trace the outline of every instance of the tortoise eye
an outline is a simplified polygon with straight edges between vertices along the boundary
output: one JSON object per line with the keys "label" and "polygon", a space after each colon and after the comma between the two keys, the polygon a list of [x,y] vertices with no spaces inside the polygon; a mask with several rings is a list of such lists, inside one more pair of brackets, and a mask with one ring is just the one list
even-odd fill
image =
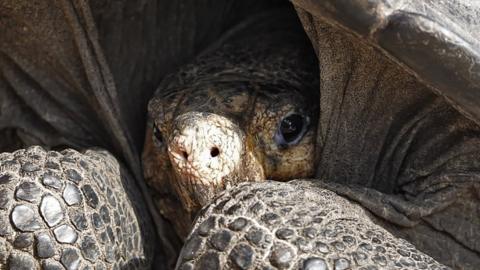
{"label": "tortoise eye", "polygon": [[156,124],[154,124],[153,127],[153,134],[155,139],[157,143],[162,144],[163,144],[164,141],[163,138],[162,134],[160,130]]}
{"label": "tortoise eye", "polygon": [[298,143],[302,138],[306,132],[309,124],[308,117],[295,113],[285,116],[280,122],[277,130],[274,137],[275,143],[281,147],[285,147],[293,145]]}

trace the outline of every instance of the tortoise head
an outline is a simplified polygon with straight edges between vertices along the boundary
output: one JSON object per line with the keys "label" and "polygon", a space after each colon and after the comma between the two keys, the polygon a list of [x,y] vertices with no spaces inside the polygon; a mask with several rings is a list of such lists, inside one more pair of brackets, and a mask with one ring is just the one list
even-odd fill
{"label": "tortoise head", "polygon": [[[313,176],[314,171],[315,111],[306,95],[291,89],[278,89],[245,82],[223,83],[206,84],[192,88],[179,89],[175,92],[163,93],[152,99],[149,105],[149,121],[143,159],[144,163],[145,176],[150,186],[171,200],[173,194],[181,203],[181,207],[189,218],[212,199],[218,192],[236,183],[244,181],[259,181],[267,179],[283,181],[296,178]],[[169,211],[178,218],[179,209],[171,209],[172,203],[162,206],[164,216]]]}
{"label": "tortoise head", "polygon": [[313,176],[315,164],[314,150],[318,99],[318,85],[312,71],[317,66],[306,65],[302,54],[297,52],[299,46],[292,45],[292,51],[281,51],[281,55],[262,52],[259,57],[248,56],[248,50],[241,53],[237,47],[232,54],[223,52],[211,55],[183,68],[180,72],[165,79],[150,102],[148,109],[149,117],[143,156],[145,179],[154,190],[154,199],[163,216],[173,222],[179,235],[183,238],[188,233],[191,223],[200,208],[205,205],[219,192],[239,182],[247,181],[276,180],[283,181],[296,178]]}

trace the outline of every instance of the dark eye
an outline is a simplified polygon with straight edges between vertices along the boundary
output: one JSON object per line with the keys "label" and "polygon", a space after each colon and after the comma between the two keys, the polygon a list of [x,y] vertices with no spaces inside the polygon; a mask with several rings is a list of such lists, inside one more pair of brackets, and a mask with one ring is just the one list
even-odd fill
{"label": "dark eye", "polygon": [[153,127],[153,134],[155,138],[158,143],[163,144],[163,137],[160,130],[156,124],[154,124]]}
{"label": "dark eye", "polygon": [[299,114],[295,113],[288,115],[281,120],[279,124],[278,128],[275,134],[274,139],[277,144],[282,147],[293,145],[299,142],[307,130],[308,124],[308,117],[305,117]]}

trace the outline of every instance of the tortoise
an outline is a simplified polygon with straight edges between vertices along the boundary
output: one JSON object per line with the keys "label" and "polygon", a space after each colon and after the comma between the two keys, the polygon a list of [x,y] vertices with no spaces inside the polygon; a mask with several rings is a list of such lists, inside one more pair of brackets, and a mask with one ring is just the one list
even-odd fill
{"label": "tortoise", "polygon": [[[178,269],[211,269],[223,267],[238,269],[349,269],[444,269],[474,269],[479,260],[477,241],[479,184],[476,177],[478,157],[478,107],[475,103],[478,84],[478,39],[471,34],[478,23],[478,5],[470,2],[424,3],[358,0],[354,1],[292,1],[318,57],[301,57],[302,62],[283,55],[280,59],[303,69],[286,68],[290,73],[267,74],[267,79],[253,76],[249,67],[279,71],[281,66],[262,63],[258,55],[247,57],[254,65],[228,65],[222,62],[230,52],[219,48],[240,33],[247,36],[261,30],[260,24],[250,24],[250,30],[237,31],[259,18],[282,25],[276,12],[255,16],[220,40],[183,71],[195,71],[193,75],[181,72],[165,79],[150,104],[143,158],[146,178],[160,211],[172,222],[180,238],[187,236],[177,264]],[[109,67],[107,59],[116,53],[105,50],[106,58],[99,44],[108,44],[108,37],[99,40],[88,3],[60,1],[47,8],[40,2],[34,8],[22,2],[12,4],[4,1],[0,7],[12,20],[0,20],[1,28],[1,96],[22,106],[5,107],[24,116],[16,124],[30,129],[2,131],[8,148],[40,143],[54,151],[36,147],[0,154],[0,266],[16,269],[30,269],[41,266],[47,269],[110,268],[141,269],[151,267],[156,248],[169,249],[173,232],[159,217],[141,177],[135,145],[135,131],[129,132],[122,116],[128,113],[128,95],[118,90],[126,101],[119,107],[112,73],[119,75],[118,66]],[[233,169],[235,177],[220,178],[220,185],[175,187],[173,180],[212,181],[218,183],[219,178],[179,177],[185,170],[173,167],[166,170],[173,178],[160,177],[155,162],[163,166],[179,166],[181,158],[193,160],[195,153],[169,145],[183,145],[174,132],[193,125],[189,119],[197,119],[197,123],[218,123],[238,139],[227,145],[207,145],[206,155],[220,160],[230,146],[247,145],[244,155],[262,141],[261,149],[275,150],[241,159],[252,163]],[[60,10],[68,20],[69,31],[60,28],[59,33],[73,32],[90,87],[75,87],[64,95],[57,91],[79,82],[68,76],[38,78],[50,73],[37,69],[49,63],[50,56],[33,51],[37,41],[29,36],[29,29],[46,23],[22,25],[16,19],[45,11],[55,18]],[[255,112],[254,103],[260,107],[273,105],[275,120],[261,126],[269,128],[267,134],[246,132],[248,113]],[[273,157],[282,158],[287,150],[300,157],[298,171],[289,169],[276,175],[279,166]],[[316,84],[309,60],[319,62],[319,93],[301,90]],[[78,103],[70,110],[59,110],[63,100],[78,97]],[[302,123],[290,142],[285,135],[293,122]],[[95,19],[106,24],[109,18],[99,4]],[[153,265],[161,269],[172,256],[164,253]],[[80,89],[87,89],[96,96],[90,111],[86,109],[90,101]],[[69,149],[58,152],[54,149],[71,148],[83,149],[100,145],[114,154],[96,148],[80,152]],[[316,177],[291,182],[261,181],[263,176],[279,180]],[[194,70],[199,66],[208,68],[219,56],[218,70]],[[28,93],[38,98],[25,103],[17,102]],[[275,40],[289,52],[300,48]],[[275,97],[290,98],[288,104],[271,102]],[[150,218],[154,218],[159,239],[155,239]],[[206,100],[205,93],[210,96],[221,92],[219,100]],[[268,42],[258,37],[242,45]],[[223,134],[223,129],[205,129],[206,133]],[[68,55],[72,48],[66,45],[60,53]],[[315,99],[320,101],[318,108],[308,103]],[[282,41],[292,38],[281,31]],[[251,101],[261,92],[269,95]],[[64,66],[56,62],[51,71]],[[190,102],[180,100],[187,93]],[[199,105],[217,103],[214,108]],[[2,124],[11,122],[2,115]],[[169,158],[163,150],[168,144]],[[302,89],[287,89],[298,84]],[[204,75],[207,81],[195,81]],[[56,102],[44,103],[58,96]],[[277,110],[290,106],[290,110]]]}

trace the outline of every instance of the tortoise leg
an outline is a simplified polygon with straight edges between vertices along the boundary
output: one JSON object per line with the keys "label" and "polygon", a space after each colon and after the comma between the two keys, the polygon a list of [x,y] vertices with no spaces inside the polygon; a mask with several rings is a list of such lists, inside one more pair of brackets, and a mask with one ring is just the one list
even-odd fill
{"label": "tortoise leg", "polygon": [[47,151],[40,147],[32,147],[24,150],[0,154],[0,269],[150,269],[154,248],[152,223],[133,179],[116,159],[105,150],[88,150],[82,153],[70,149],[59,152]]}
{"label": "tortoise leg", "polygon": [[310,181],[295,181],[287,183],[271,182],[245,183],[226,191],[210,205],[203,209],[195,224],[194,229],[188,238],[177,263],[178,269],[235,269],[449,269],[415,248],[412,244],[395,236],[377,224],[378,220],[360,206]]}

